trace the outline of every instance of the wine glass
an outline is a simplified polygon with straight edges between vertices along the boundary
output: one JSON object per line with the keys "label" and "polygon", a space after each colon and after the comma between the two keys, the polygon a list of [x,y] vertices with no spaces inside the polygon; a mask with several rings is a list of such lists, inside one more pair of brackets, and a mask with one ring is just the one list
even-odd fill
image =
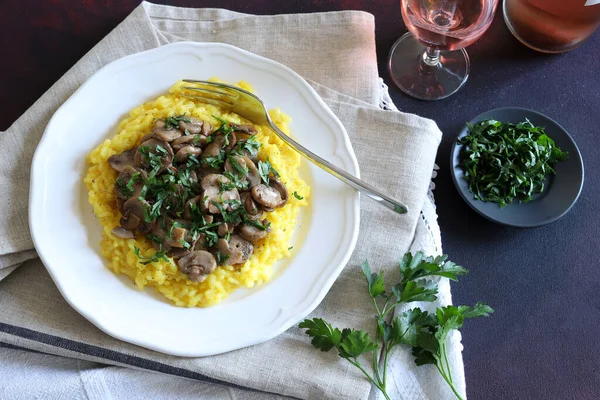
{"label": "wine glass", "polygon": [[427,100],[438,100],[450,96],[463,86],[468,78],[470,60],[464,48],[480,38],[492,22],[498,0],[401,0],[402,15],[409,32],[402,36],[391,48],[389,60],[389,67],[392,80],[403,92],[418,99]]}

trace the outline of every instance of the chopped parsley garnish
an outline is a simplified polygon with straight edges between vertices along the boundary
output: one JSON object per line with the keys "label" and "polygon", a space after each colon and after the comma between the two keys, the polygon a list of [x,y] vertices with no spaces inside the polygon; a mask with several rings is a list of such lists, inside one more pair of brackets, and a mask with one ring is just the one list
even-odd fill
{"label": "chopped parsley garnish", "polygon": [[178,116],[170,117],[165,118],[165,129],[177,128],[179,126],[179,122],[181,121],[185,123],[189,123],[191,122],[190,118],[185,116],[185,114],[183,114]]}
{"label": "chopped parsley garnish", "polygon": [[293,193],[293,194],[295,198],[299,200],[303,200],[304,198],[304,197],[299,195],[295,190]]}
{"label": "chopped parsley garnish", "polygon": [[125,197],[129,197],[133,194],[134,188],[135,183],[140,179],[140,172],[136,172],[132,174],[131,175],[127,183],[123,183],[120,176],[117,178],[116,182],[121,192]]}
{"label": "chopped parsley garnish", "polygon": [[144,265],[145,265],[157,262],[161,260],[166,262],[170,262],[169,261],[166,256],[166,253],[162,251],[156,251],[152,256],[146,257],[145,257],[140,254],[140,250],[139,248],[134,246],[134,254],[141,260],[140,263]]}
{"label": "chopped parsley garnish", "polygon": [[248,173],[248,168],[244,165],[243,167],[240,163],[235,156],[227,155],[227,159],[232,166],[234,171],[232,172],[228,171],[224,171],[223,175],[231,181],[227,183],[220,182],[220,186],[222,191],[234,189],[234,188],[244,190],[248,189],[248,181],[246,180],[246,176]]}
{"label": "chopped parsley garnish", "polygon": [[237,141],[235,148],[231,152],[237,155],[244,155],[244,151],[250,155],[256,155],[261,145],[256,139],[256,135],[252,135],[247,139],[242,139]]}
{"label": "chopped parsley garnish", "polygon": [[252,226],[262,231],[263,231],[267,230],[270,226],[271,224],[272,223],[268,222],[263,225],[261,222],[245,217],[244,219],[244,223],[248,225]]}
{"label": "chopped parsley garnish", "polygon": [[228,135],[232,132],[233,132],[233,129],[228,121],[225,120],[213,115],[213,119],[214,117],[220,124],[220,126],[212,133],[214,134],[222,132],[223,134]]}
{"label": "chopped parsley garnish", "polygon": [[190,188],[192,185],[190,174],[190,171],[186,169],[183,169],[179,171],[177,177],[179,181],[183,186]]}
{"label": "chopped parsley garnish", "polygon": [[464,147],[460,166],[466,171],[464,178],[468,183],[469,189],[473,194],[475,199],[487,202],[497,202],[502,208],[516,199],[522,202],[527,202],[533,199],[533,195],[544,190],[544,182],[550,174],[555,174],[554,165],[568,158],[568,153],[561,151],[550,137],[546,135],[543,127],[537,127],[527,120],[518,124],[505,123],[492,119],[478,122],[474,126],[468,122],[469,134],[458,140]]}
{"label": "chopped parsley garnish", "polygon": [[186,163],[186,168],[188,169],[192,169],[196,168],[200,166],[200,162],[196,156],[192,154],[190,154]]}
{"label": "chopped parsley garnish", "polygon": [[218,236],[216,230],[217,227],[223,223],[221,222],[217,222],[209,224],[206,224],[204,219],[200,220],[202,221],[195,220],[190,228],[190,233],[195,241],[199,234],[204,233],[206,236],[207,246],[209,247],[215,244],[218,239]]}
{"label": "chopped parsley garnish", "polygon": [[258,165],[257,166],[259,174],[266,185],[269,185],[269,176],[272,172],[277,179],[279,177],[279,173],[274,169],[270,162],[268,158],[263,162],[264,161],[258,161]]}
{"label": "chopped parsley garnish", "polygon": [[[233,199],[231,200],[226,200],[222,202],[212,201],[212,203],[219,211],[225,223],[229,223],[236,224],[242,221],[245,213],[244,207],[241,207],[241,201]],[[231,204],[232,211],[228,212],[224,207]]]}
{"label": "chopped parsley garnish", "polygon": [[153,168],[149,174],[149,178],[155,177],[163,166],[164,161],[163,158],[168,154],[166,149],[160,145],[155,146],[154,151],[150,151],[150,146],[144,146],[139,148],[141,153],[147,161],[150,168]]}
{"label": "chopped parsley garnish", "polygon": [[203,163],[207,166],[212,167],[210,168],[220,169],[224,165],[225,159],[225,153],[222,149],[217,156],[211,156],[204,158]]}

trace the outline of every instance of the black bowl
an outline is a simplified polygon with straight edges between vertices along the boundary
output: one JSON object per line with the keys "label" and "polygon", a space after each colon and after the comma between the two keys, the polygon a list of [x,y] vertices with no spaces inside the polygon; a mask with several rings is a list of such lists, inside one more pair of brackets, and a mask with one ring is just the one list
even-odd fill
{"label": "black bowl", "polygon": [[533,125],[545,127],[546,134],[551,138],[560,149],[569,153],[567,161],[557,163],[555,167],[556,174],[549,177],[544,192],[535,196],[533,200],[526,203],[515,202],[504,207],[500,207],[497,203],[476,200],[468,188],[468,184],[464,177],[464,171],[460,165],[463,146],[457,139],[468,135],[468,129],[466,125],[460,132],[451,150],[451,171],[454,182],[463,199],[478,213],[488,219],[497,223],[510,226],[526,228],[540,226],[553,222],[567,213],[577,200],[582,189],[584,178],[584,168],[580,152],[574,141],[564,128],[550,118],[535,111],[521,108],[507,107],[492,110],[482,113],[469,122],[474,123],[492,118],[504,122],[518,123],[528,119]]}

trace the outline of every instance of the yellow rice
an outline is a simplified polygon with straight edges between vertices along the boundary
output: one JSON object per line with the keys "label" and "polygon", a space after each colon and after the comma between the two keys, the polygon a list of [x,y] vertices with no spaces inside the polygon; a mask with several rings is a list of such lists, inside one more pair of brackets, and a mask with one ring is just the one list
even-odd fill
{"label": "yellow rice", "polygon": [[[182,81],[171,87],[168,94],[159,97],[132,110],[127,118],[120,122],[117,136],[106,140],[88,155],[89,170],[84,180],[88,189],[90,202],[103,229],[101,244],[102,254],[108,261],[108,267],[117,274],[126,274],[138,288],[153,287],[178,306],[195,307],[205,307],[219,303],[237,288],[244,287],[250,288],[268,281],[272,276],[274,263],[290,254],[289,245],[301,207],[306,206],[310,188],[299,176],[300,156],[288,147],[266,126],[254,125],[258,131],[257,138],[261,144],[259,158],[264,160],[268,157],[271,163],[279,173],[290,194],[290,198],[286,206],[266,215],[271,224],[271,231],[267,237],[256,244],[253,255],[240,269],[229,266],[219,267],[204,281],[196,283],[188,280],[186,275],[180,272],[172,260],[143,265],[133,251],[135,245],[143,256],[151,256],[155,251],[150,242],[142,237],[135,239],[120,239],[111,234],[112,229],[119,225],[120,215],[116,205],[114,187],[117,174],[108,164],[108,157],[136,146],[141,138],[150,132],[156,120],[170,116],[186,114],[218,124],[212,116],[217,116],[230,122],[246,124],[250,122],[235,114],[226,111],[216,106],[193,101],[180,96]],[[282,131],[289,133],[288,123],[291,119],[279,110],[270,110],[270,116]],[[241,81],[238,86],[251,91],[250,85]],[[299,200],[293,195],[294,191],[305,199]]]}

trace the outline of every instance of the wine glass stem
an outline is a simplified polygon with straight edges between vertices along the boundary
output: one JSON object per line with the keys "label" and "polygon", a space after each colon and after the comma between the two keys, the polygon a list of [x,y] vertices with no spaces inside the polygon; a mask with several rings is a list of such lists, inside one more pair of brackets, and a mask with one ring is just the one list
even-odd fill
{"label": "wine glass stem", "polygon": [[437,66],[440,62],[440,50],[432,47],[427,47],[426,51],[423,53],[422,60],[426,65],[431,66]]}

